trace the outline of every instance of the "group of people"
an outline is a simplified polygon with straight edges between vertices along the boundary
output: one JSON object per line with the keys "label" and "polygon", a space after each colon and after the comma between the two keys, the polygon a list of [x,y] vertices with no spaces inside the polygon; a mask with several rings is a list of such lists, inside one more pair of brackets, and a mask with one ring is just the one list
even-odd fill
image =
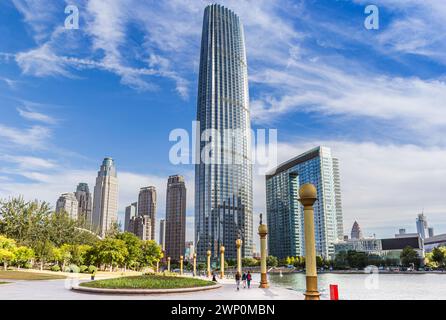
{"label": "group of people", "polygon": [[247,285],[248,289],[250,288],[252,277],[252,276],[249,270],[247,273],[243,273],[243,275],[239,272],[236,273],[235,277],[237,288],[238,291],[240,288],[240,281],[244,282],[243,283],[243,288],[246,288]]}

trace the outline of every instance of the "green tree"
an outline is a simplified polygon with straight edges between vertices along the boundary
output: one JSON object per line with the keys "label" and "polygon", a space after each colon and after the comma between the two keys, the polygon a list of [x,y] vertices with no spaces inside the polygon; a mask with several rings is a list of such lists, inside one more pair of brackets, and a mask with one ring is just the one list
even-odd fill
{"label": "green tree", "polygon": [[254,267],[258,265],[258,261],[256,259],[249,257],[244,257],[246,258],[242,258],[242,265],[248,267]]}
{"label": "green tree", "polygon": [[43,270],[43,268],[46,262],[51,261],[53,258],[53,251],[54,247],[52,243],[48,240],[40,240],[34,244],[34,248],[33,249],[35,253],[35,255],[40,264],[40,270]]}
{"label": "green tree", "polygon": [[128,250],[127,250],[125,242],[123,240],[117,239],[111,237],[107,237],[96,244],[94,252],[95,252],[97,261],[102,264],[108,265],[111,273],[113,271],[113,267],[123,265],[128,254]]}
{"label": "green tree", "polygon": [[14,252],[16,248],[16,242],[12,239],[10,239],[4,236],[0,235],[0,262],[2,262],[4,266],[4,270],[7,270],[8,263],[9,263],[13,260],[14,256]]}
{"label": "green tree", "polygon": [[116,238],[124,241],[127,247],[128,253],[125,259],[124,266],[125,270],[127,267],[132,268],[138,268],[141,260],[142,259],[143,249],[142,250],[143,245],[142,241],[134,234],[127,232],[116,234]]}
{"label": "green tree", "polygon": [[160,261],[163,256],[162,250],[161,246],[156,243],[156,241],[152,240],[148,240],[146,241],[142,241],[141,250],[142,248],[142,254],[140,259],[140,263],[141,267],[153,267],[157,261]]}
{"label": "green tree", "polygon": [[267,259],[267,266],[272,267],[277,267],[278,265],[278,261],[277,257],[273,256],[268,256]]}
{"label": "green tree", "polygon": [[432,250],[429,261],[430,260],[433,261],[439,267],[444,267],[446,262],[446,247],[437,247]]}
{"label": "green tree", "polygon": [[412,265],[410,264],[414,264],[415,267],[418,267],[420,264],[420,259],[416,250],[409,246],[406,246],[402,251],[400,255],[400,258],[402,265],[408,267]]}
{"label": "green tree", "polygon": [[25,246],[20,246],[16,250],[15,249],[13,262],[18,268],[26,266],[35,256],[34,250],[30,248]]}

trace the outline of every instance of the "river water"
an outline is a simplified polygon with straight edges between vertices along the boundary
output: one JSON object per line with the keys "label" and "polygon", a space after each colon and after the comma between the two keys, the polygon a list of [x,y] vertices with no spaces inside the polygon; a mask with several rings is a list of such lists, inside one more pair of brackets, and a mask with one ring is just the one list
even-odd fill
{"label": "river water", "polygon": [[[322,299],[329,299],[329,284],[337,284],[339,292],[339,299],[344,300],[381,300],[398,299],[409,300],[426,299],[431,300],[446,299],[446,274],[342,274],[326,273],[318,275],[318,284]],[[291,274],[284,274],[281,278],[279,274],[270,274],[269,277],[271,284],[289,288],[303,294],[305,290],[305,274],[301,273],[295,273]],[[253,277],[256,281],[257,274]]]}

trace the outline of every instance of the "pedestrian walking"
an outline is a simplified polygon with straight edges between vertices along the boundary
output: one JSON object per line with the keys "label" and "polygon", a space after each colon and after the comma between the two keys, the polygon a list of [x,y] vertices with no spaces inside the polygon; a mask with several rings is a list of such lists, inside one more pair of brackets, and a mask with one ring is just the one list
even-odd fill
{"label": "pedestrian walking", "polygon": [[212,281],[217,282],[217,280],[215,274],[216,273],[212,273]]}
{"label": "pedestrian walking", "polygon": [[250,288],[251,280],[252,280],[252,276],[250,272],[249,270],[246,277],[247,279],[248,290]]}
{"label": "pedestrian walking", "polygon": [[245,272],[244,272],[242,276],[243,288],[246,288],[247,280],[247,276]]}
{"label": "pedestrian walking", "polygon": [[236,283],[237,289],[238,292],[240,286],[240,282],[241,276],[239,272],[237,272],[235,276]]}

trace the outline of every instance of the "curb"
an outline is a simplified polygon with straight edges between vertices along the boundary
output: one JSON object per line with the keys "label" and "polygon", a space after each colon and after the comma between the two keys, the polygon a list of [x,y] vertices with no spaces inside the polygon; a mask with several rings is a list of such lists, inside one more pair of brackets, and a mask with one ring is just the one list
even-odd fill
{"label": "curb", "polygon": [[222,287],[221,283],[216,285],[199,287],[188,288],[166,289],[118,289],[98,288],[94,288],[78,286],[73,286],[70,290],[86,293],[111,294],[146,294],[144,295],[157,294],[184,293],[211,290],[220,288]]}

